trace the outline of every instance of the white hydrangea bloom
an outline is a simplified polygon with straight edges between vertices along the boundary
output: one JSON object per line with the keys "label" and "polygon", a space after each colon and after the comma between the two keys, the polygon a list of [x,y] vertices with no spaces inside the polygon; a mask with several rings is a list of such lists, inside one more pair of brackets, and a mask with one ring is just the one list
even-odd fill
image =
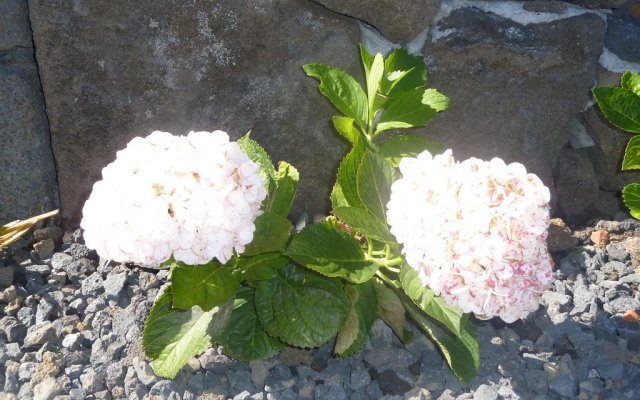
{"label": "white hydrangea bloom", "polygon": [[259,207],[266,196],[265,185],[258,173],[259,166],[249,159],[236,142],[230,142],[226,132],[191,132],[186,136],[175,136],[166,132],[155,131],[146,138],[136,137],[122,150],[117,152],[117,159],[102,170],[103,179],[95,184],[92,192],[83,209],[82,226],[86,245],[96,250],[101,257],[121,262],[135,262],[145,264],[157,264],[173,255],[175,259],[190,265],[205,264],[215,257],[222,263],[227,262],[235,251],[241,254],[253,238],[255,218],[262,213]]}
{"label": "white hydrangea bloom", "polygon": [[538,309],[540,296],[545,286],[552,282],[552,262],[546,246],[547,228],[549,224],[549,208],[550,192],[535,174],[528,174],[523,164],[515,163],[507,165],[499,157],[487,162],[474,158],[456,164],[450,149],[441,154],[434,157],[426,150],[416,158],[403,158],[400,164],[402,178],[393,183],[387,216],[393,234],[401,244],[408,264],[418,272],[424,284],[443,297],[450,304],[457,305],[465,312],[472,312],[480,317],[498,316],[507,322],[512,322]]}

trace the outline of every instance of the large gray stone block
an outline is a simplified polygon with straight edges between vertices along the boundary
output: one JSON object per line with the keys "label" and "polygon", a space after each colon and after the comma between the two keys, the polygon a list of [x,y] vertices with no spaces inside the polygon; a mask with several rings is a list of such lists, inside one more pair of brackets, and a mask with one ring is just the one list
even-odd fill
{"label": "large gray stone block", "polygon": [[348,148],[332,131],[330,117],[336,113],[318,93],[316,81],[304,75],[301,65],[312,62],[332,64],[360,75],[358,55],[359,30],[356,21],[338,16],[311,2],[300,0],[261,1],[257,0],[190,1],[148,0],[134,2],[90,0],[81,2],[29,0],[30,14],[52,133],[52,143],[58,166],[59,185],[64,213],[73,222],[79,222],[82,206],[103,167],[115,158],[115,152],[135,136],[145,136],[155,129],[184,135],[190,130],[226,130],[234,139],[251,130],[253,138],[265,146],[275,161],[287,160],[301,171],[300,194],[293,213],[326,211],[329,191],[340,159]]}

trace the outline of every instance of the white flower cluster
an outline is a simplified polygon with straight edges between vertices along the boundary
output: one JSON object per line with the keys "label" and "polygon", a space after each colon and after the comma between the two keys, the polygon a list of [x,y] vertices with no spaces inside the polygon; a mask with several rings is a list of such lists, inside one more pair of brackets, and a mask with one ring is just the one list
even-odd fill
{"label": "white flower cluster", "polygon": [[545,286],[552,282],[552,262],[546,246],[550,193],[536,175],[528,174],[524,166],[518,163],[506,165],[502,159],[495,158],[488,162],[474,158],[456,164],[450,149],[434,157],[426,150],[416,158],[403,158],[400,164],[402,178],[393,183],[387,216],[392,232],[401,244],[408,264],[418,271],[423,283],[442,296],[450,304],[457,305],[465,312],[472,312],[482,318],[498,316],[507,322],[512,322],[538,309],[540,296]]}
{"label": "white flower cluster", "polygon": [[252,162],[236,142],[230,142],[226,132],[191,132],[186,136],[175,136],[166,132],[155,131],[146,138],[136,137],[122,150],[118,152],[116,160],[102,170],[103,179],[94,184],[92,193],[84,206],[82,224],[86,246],[96,250],[101,257],[121,262],[134,262],[146,264],[160,263],[172,255],[177,260],[190,265],[205,264],[215,257],[222,263],[228,262],[234,251],[241,253],[253,239],[255,218],[262,213],[259,207],[266,196],[265,185],[258,173],[258,165]]}

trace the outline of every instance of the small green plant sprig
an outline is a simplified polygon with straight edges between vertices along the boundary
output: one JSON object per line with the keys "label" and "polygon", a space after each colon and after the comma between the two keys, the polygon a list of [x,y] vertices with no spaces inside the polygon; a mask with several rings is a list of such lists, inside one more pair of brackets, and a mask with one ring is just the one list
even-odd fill
{"label": "small green plant sprig", "polygon": [[416,272],[406,264],[386,221],[385,210],[393,182],[398,176],[396,169],[401,158],[414,156],[427,149],[434,153],[440,151],[439,145],[417,133],[395,134],[382,141],[382,132],[423,126],[450,104],[448,98],[433,89],[426,89],[426,69],[422,58],[410,55],[404,50],[396,50],[385,59],[380,53],[373,56],[361,47],[361,55],[366,77],[366,92],[352,76],[336,68],[318,64],[304,65],[305,72],[320,81],[320,90],[343,115],[332,118],[335,128],[353,146],[339,167],[336,183],[331,193],[332,215],[323,222],[310,225],[295,234],[287,217],[294,198],[299,176],[293,166],[281,162],[277,171],[264,149],[246,135],[237,143],[258,164],[269,193],[262,206],[264,213],[256,219],[254,239],[242,254],[236,255],[224,265],[214,261],[202,266],[190,266],[170,260],[166,264],[170,269],[170,284],[158,297],[145,324],[143,346],[157,375],[173,378],[191,357],[214,345],[221,345],[226,355],[242,360],[254,360],[270,357],[287,345],[305,348],[317,347],[335,339],[334,353],[340,357],[355,354],[367,343],[373,322],[382,318],[404,342],[410,339],[404,323],[407,316],[438,345],[456,376],[465,383],[475,378],[479,364],[479,352],[474,328],[467,316],[424,286]]}
{"label": "small green plant sprig", "polygon": [[[602,112],[609,122],[620,129],[633,134],[640,134],[640,78],[640,74],[627,71],[622,75],[620,87],[598,87],[593,90],[594,97]],[[640,135],[631,137],[626,147],[621,167],[622,171],[640,169]],[[624,203],[629,209],[632,216],[640,220],[640,183],[632,183],[625,186],[622,191]]]}

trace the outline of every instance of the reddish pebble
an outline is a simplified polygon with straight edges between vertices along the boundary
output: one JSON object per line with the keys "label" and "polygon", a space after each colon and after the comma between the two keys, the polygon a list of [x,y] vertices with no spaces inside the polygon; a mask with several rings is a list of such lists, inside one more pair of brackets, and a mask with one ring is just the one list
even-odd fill
{"label": "reddish pebble", "polygon": [[609,242],[609,233],[605,230],[597,230],[592,233],[590,237],[591,241],[597,246],[606,246]]}
{"label": "reddish pebble", "polygon": [[627,310],[623,315],[623,319],[625,322],[632,323],[636,323],[640,322],[640,316],[636,311],[632,310]]}

